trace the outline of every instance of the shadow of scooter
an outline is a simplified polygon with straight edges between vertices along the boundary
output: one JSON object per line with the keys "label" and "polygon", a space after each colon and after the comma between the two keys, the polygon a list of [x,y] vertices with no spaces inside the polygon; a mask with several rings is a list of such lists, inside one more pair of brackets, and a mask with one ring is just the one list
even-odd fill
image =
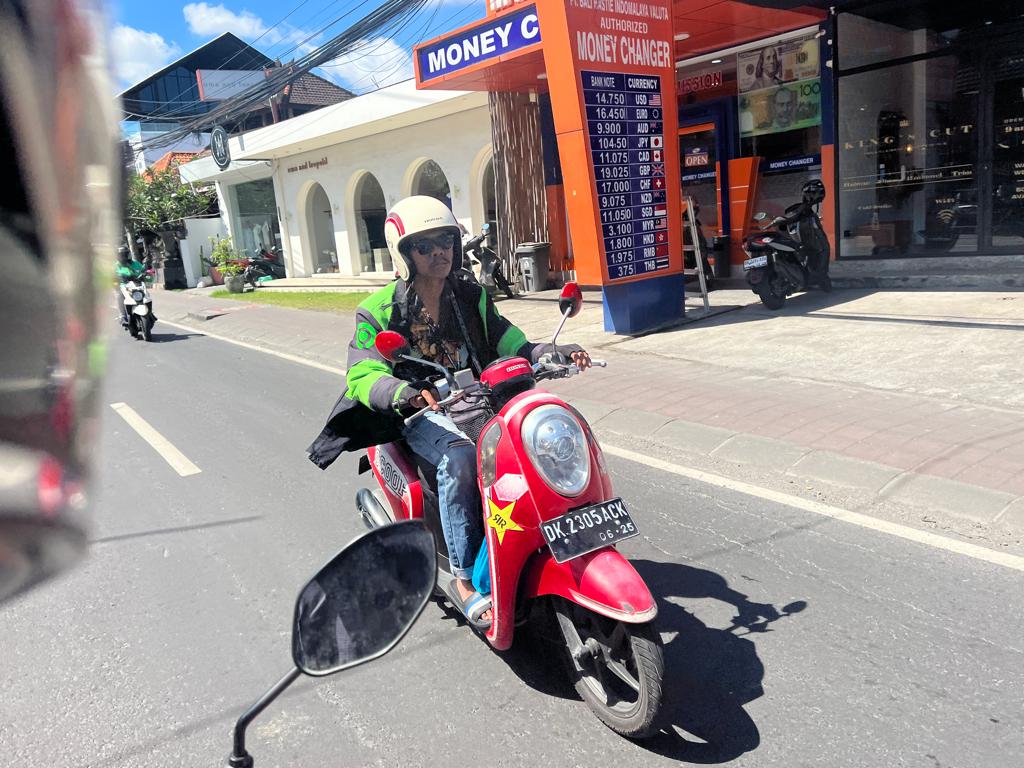
{"label": "shadow of scooter", "polygon": [[[655,594],[659,608],[658,627],[662,634],[676,633],[664,642],[665,678],[665,727],[662,734],[640,743],[645,749],[673,759],[700,764],[714,764],[727,762],[758,747],[761,734],[743,706],[763,695],[764,668],[750,635],[773,631],[771,625],[780,619],[805,610],[807,602],[795,601],[778,610],[773,605],[752,602],[743,594],[729,587],[725,579],[714,572],[676,563],[632,560],[633,564]],[[672,598],[711,598],[736,607],[732,625],[722,629],[707,626],[688,610],[673,602]]]}

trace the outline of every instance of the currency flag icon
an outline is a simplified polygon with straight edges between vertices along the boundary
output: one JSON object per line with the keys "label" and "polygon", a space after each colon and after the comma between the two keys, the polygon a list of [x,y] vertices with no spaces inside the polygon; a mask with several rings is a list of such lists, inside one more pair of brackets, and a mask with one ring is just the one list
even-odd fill
{"label": "currency flag icon", "polygon": [[664,177],[665,173],[664,163],[662,163],[652,165],[652,172],[653,176],[659,176]]}
{"label": "currency flag icon", "polygon": [[659,231],[656,235],[656,243],[664,243],[667,239],[667,235],[665,231]]}
{"label": "currency flag icon", "polygon": [[663,205],[659,205],[654,207],[654,216],[667,216],[667,208]]}
{"label": "currency flag icon", "polygon": [[663,136],[657,135],[659,136],[650,136],[650,146],[653,148],[663,148]]}
{"label": "currency flag icon", "polygon": [[654,150],[652,154],[653,154],[653,159],[656,163],[662,161],[662,150]]}
{"label": "currency flag icon", "polygon": [[666,202],[666,194],[664,190],[656,191],[652,193],[653,195],[652,202],[657,203],[662,203]]}
{"label": "currency flag icon", "polygon": [[654,94],[649,97],[649,106],[661,106],[662,102],[661,95],[659,94]]}
{"label": "currency flag icon", "polygon": [[667,220],[664,218],[660,218],[655,221],[655,229],[664,229],[667,225]]}
{"label": "currency flag icon", "polygon": [[664,186],[664,182],[662,178],[656,178],[653,183],[654,188],[661,190]]}

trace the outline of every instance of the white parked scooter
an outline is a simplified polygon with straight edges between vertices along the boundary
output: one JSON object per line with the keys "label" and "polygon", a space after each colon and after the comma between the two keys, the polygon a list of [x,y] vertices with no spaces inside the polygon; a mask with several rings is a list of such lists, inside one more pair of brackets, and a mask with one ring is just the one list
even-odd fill
{"label": "white parked scooter", "polygon": [[124,327],[133,338],[141,338],[147,342],[151,340],[151,332],[156,319],[152,307],[152,297],[149,289],[145,281],[146,274],[138,274],[123,278],[120,287],[125,309]]}

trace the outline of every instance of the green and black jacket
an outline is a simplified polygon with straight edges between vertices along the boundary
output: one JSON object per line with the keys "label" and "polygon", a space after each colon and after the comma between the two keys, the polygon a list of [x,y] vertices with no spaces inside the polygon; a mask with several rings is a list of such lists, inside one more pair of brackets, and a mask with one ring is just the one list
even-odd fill
{"label": "green and black jacket", "polygon": [[[431,369],[409,363],[389,364],[375,349],[375,337],[382,330],[394,330],[409,338],[409,299],[407,282],[398,280],[379,290],[362,302],[357,310],[355,332],[348,351],[347,391],[336,403],[324,428],[307,450],[312,461],[323,470],[342,453],[396,440],[401,436],[401,413],[409,409],[409,401],[424,385]],[[481,369],[500,357],[519,355],[533,361],[551,345],[529,343],[523,332],[499,314],[492,301],[480,285],[450,277],[442,297],[439,325],[447,337],[467,342]],[[466,331],[464,335],[451,303],[457,302]]]}

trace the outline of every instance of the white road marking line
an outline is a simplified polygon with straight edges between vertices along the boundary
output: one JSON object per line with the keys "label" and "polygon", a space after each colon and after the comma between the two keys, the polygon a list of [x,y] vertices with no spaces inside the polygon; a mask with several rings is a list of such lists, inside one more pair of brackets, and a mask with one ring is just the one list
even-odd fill
{"label": "white road marking line", "polygon": [[347,370],[323,364],[291,354],[278,351],[206,331],[189,325],[184,325],[161,319],[159,323],[179,329],[202,335],[251,350],[278,357],[285,360],[343,376],[347,376]]}
{"label": "white road marking line", "polygon": [[650,456],[611,445],[601,444],[605,453],[677,475],[800,509],[855,525],[1019,571],[1024,571],[1024,558],[895,523],[773,490],[734,480],[718,475],[682,466]]}
{"label": "white road marking line", "polygon": [[125,403],[112,403],[110,407],[116,412],[148,443],[156,450],[179,475],[183,477],[201,473],[201,469],[193,463],[134,410]]}

